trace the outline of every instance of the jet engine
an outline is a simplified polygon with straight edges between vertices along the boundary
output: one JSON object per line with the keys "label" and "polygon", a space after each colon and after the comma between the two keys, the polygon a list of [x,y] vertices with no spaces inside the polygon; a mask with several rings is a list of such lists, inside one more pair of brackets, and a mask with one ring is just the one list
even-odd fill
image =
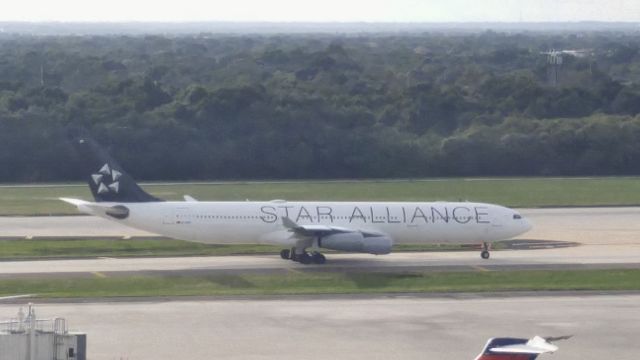
{"label": "jet engine", "polygon": [[105,213],[108,215],[117,219],[126,219],[129,215],[129,209],[126,207],[121,205],[117,205],[106,209]]}
{"label": "jet engine", "polygon": [[328,249],[349,252],[357,252],[375,254],[377,255],[390,253],[393,243],[392,239],[386,236],[379,235],[373,236],[364,235],[359,232],[349,232],[347,233],[339,233],[326,236],[319,239],[318,244],[320,247]]}

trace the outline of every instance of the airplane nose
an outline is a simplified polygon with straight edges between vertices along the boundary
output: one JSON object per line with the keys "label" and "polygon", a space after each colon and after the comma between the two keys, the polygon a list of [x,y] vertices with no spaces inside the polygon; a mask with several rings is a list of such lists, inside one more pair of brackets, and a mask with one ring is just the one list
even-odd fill
{"label": "airplane nose", "polygon": [[529,220],[525,218],[523,218],[523,233],[527,232],[532,229],[533,226]]}

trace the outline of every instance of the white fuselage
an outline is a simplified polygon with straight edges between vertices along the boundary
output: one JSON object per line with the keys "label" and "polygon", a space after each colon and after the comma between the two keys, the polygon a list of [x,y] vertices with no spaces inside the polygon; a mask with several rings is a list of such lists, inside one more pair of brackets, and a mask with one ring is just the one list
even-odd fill
{"label": "white fuselage", "polygon": [[290,230],[283,225],[283,216],[300,225],[325,225],[345,228],[357,231],[367,231],[386,234],[397,244],[450,243],[480,243],[508,239],[528,231],[532,226],[514,210],[490,204],[463,202],[436,202],[424,203],[402,202],[289,202],[276,200],[268,202],[161,202],[137,203],[98,203],[102,206],[124,206],[129,209],[129,215],[124,219],[119,220],[84,205],[78,205],[79,210],[136,228],[174,238],[213,244],[250,243],[293,246],[298,240]]}

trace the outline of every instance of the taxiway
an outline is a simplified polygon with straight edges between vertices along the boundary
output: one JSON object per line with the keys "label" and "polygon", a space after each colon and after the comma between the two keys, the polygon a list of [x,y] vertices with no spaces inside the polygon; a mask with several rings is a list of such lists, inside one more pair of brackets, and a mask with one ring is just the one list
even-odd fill
{"label": "taxiway", "polygon": [[588,245],[575,247],[525,251],[519,250],[494,252],[490,260],[482,260],[476,251],[462,252],[394,253],[383,256],[375,256],[364,254],[330,254],[326,265],[305,265],[281,259],[276,255],[145,258],[111,258],[56,260],[14,261],[2,262],[0,268],[0,278],[16,277],[22,275],[33,275],[62,277],[86,275],[91,277],[96,271],[106,275],[127,275],[144,272],[180,273],[253,272],[320,271],[420,271],[428,270],[437,271],[483,271],[551,269],[640,268],[640,245],[613,245],[608,246]]}

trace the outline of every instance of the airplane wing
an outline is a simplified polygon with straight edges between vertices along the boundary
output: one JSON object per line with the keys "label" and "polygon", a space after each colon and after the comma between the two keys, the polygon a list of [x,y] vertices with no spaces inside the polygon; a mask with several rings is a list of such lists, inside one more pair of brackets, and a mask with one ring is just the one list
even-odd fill
{"label": "airplane wing", "polygon": [[375,231],[348,228],[319,224],[297,224],[288,217],[282,217],[283,226],[293,233],[293,237],[297,238],[296,246],[309,247],[317,240],[317,247],[340,251],[363,253],[367,253],[379,255],[390,253],[393,245],[393,240],[386,234]]}
{"label": "airplane wing", "polygon": [[312,224],[300,225],[296,223],[288,217],[282,217],[283,226],[296,234],[304,237],[313,236],[324,236],[333,234],[357,232],[361,233],[365,236],[383,236],[386,234],[370,231],[364,231],[360,230],[334,226],[318,224]]}

